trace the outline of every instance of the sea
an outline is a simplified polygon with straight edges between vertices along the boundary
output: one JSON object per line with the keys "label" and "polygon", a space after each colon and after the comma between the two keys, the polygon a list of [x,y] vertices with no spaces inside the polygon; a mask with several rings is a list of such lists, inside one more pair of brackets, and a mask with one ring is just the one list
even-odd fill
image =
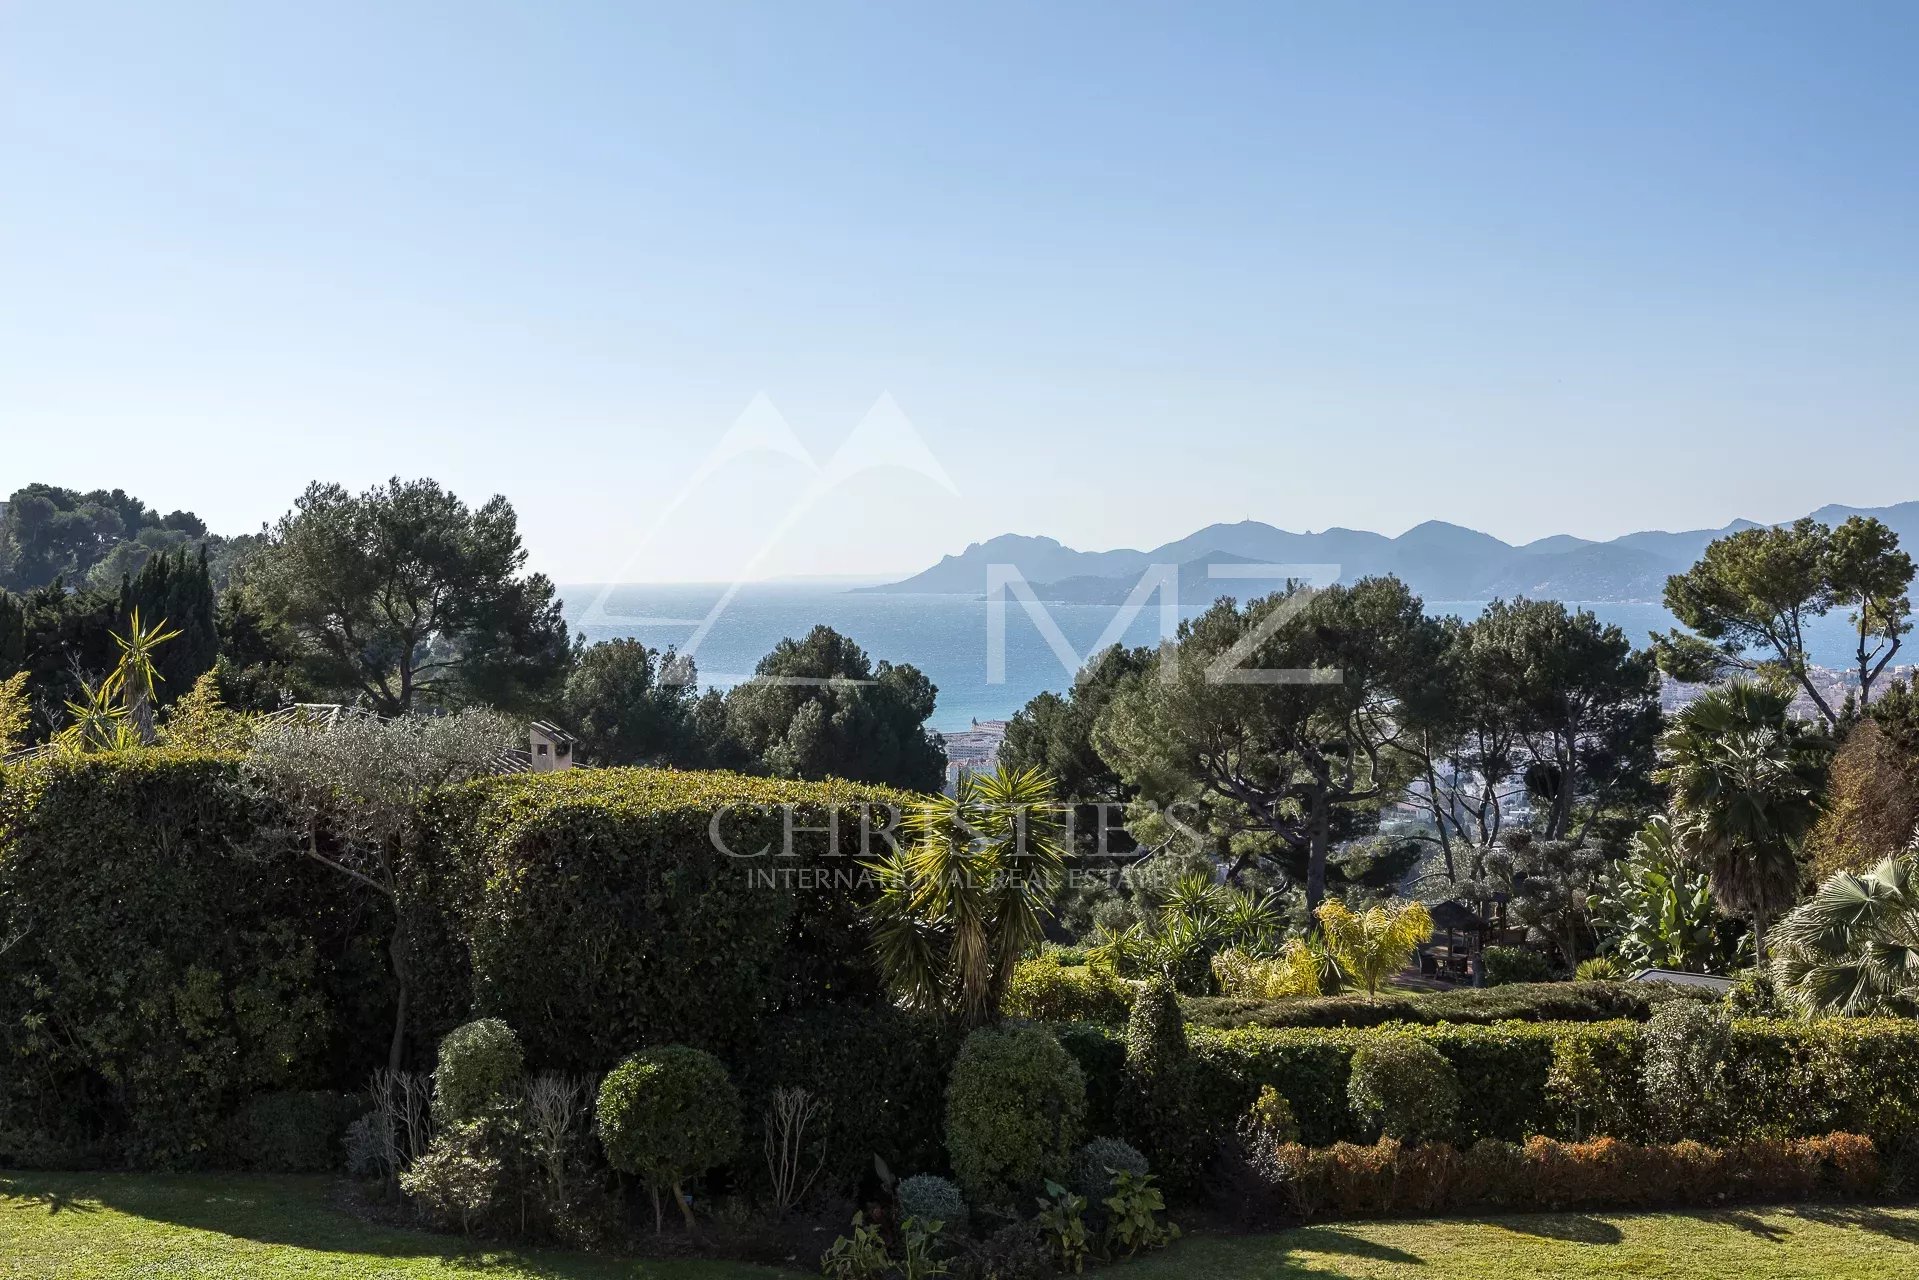
{"label": "sea", "polygon": [[[633,636],[656,648],[672,647],[692,657],[702,686],[727,688],[750,677],[757,662],[783,637],[799,638],[816,625],[827,624],[859,643],[874,660],[914,664],[939,690],[932,727],[946,733],[966,730],[976,722],[1008,719],[1039,692],[1067,690],[1081,662],[1106,643],[1148,644],[1160,638],[1162,618],[1152,603],[1123,626],[1118,605],[1028,604],[1009,598],[998,611],[980,596],[864,592],[840,583],[800,583],[572,585],[559,588],[569,626],[590,641]],[[1595,602],[1578,606],[1623,629],[1636,644],[1675,625],[1672,615],[1657,603]],[[1852,665],[1853,640],[1843,613],[1816,620],[1807,631],[1813,663],[1842,669]],[[1477,617],[1485,601],[1430,601],[1427,608],[1436,616]],[[1182,616],[1195,615],[1201,606],[1185,606]]]}

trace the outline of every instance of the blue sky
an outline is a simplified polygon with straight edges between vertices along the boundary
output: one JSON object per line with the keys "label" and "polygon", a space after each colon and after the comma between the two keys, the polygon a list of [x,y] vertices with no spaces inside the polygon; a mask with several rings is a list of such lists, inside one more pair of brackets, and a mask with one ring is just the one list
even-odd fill
{"label": "blue sky", "polygon": [[[0,484],[117,485],[237,531],[278,515],[307,480],[433,474],[464,495],[512,497],[537,564],[565,581],[907,570],[1003,530],[1050,534],[1076,546],[1152,545],[1221,518],[1398,531],[1432,517],[1519,539],[1790,517],[1829,501],[1874,504],[1919,498],[1919,5],[1044,5],[90,4],[0,3]],[[819,486],[810,463],[756,453],[700,471],[744,413],[827,460],[884,394],[951,481],[885,468]]]}

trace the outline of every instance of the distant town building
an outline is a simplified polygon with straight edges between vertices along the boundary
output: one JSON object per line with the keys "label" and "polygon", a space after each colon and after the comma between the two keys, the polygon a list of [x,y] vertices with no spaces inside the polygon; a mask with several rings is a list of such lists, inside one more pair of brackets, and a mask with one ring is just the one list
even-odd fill
{"label": "distant town building", "polygon": [[999,752],[1009,721],[973,719],[969,729],[942,735],[947,755],[945,790],[947,794],[954,794],[961,779],[970,774],[991,772],[997,765]]}

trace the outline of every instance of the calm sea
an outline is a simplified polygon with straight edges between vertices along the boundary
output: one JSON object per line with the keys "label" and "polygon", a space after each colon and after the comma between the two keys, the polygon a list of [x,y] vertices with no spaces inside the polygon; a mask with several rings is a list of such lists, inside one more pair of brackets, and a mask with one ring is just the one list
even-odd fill
{"label": "calm sea", "polygon": [[[561,587],[569,625],[592,640],[631,635],[654,647],[672,646],[693,653],[702,684],[726,688],[750,676],[756,663],[783,637],[799,637],[816,624],[826,624],[853,638],[875,659],[917,665],[939,688],[934,728],[950,731],[966,728],[972,720],[1007,719],[1037,693],[1069,687],[1079,656],[1087,655],[1112,625],[1118,608],[1105,605],[1047,605],[1044,610],[1071,653],[1060,655],[1042,627],[1017,600],[1006,603],[999,670],[993,664],[995,648],[989,606],[983,599],[950,595],[897,595],[856,592],[837,585],[755,584],[743,586],[720,608],[729,588],[719,585],[682,584]],[[1637,643],[1674,625],[1670,613],[1653,604],[1596,603],[1587,605],[1601,620],[1619,625]],[[1833,615],[1814,624],[1809,635],[1816,664],[1847,667],[1851,648],[1844,616]],[[1159,636],[1157,606],[1149,606],[1119,638],[1129,645],[1149,643]],[[1484,607],[1481,601],[1429,601],[1432,613],[1472,617]]]}

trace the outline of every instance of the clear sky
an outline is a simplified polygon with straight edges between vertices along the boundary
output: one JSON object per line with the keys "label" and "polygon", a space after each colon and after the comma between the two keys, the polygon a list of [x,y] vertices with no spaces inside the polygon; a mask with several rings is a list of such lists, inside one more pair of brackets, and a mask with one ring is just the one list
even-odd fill
{"label": "clear sky", "polygon": [[[1788,518],[1830,501],[1874,506],[1919,494],[1919,4],[1606,3],[1075,5],[89,3],[0,0],[0,493],[30,480],[127,489],[237,532],[279,515],[306,481],[432,474],[466,497],[510,496],[538,565],[564,581],[910,570],[997,532],[1045,533],[1080,547],[1156,544],[1218,519],[1382,530],[1444,518],[1513,539]],[[826,462],[878,403],[856,455],[938,463],[874,469],[747,451],[701,469],[741,428]]]}

